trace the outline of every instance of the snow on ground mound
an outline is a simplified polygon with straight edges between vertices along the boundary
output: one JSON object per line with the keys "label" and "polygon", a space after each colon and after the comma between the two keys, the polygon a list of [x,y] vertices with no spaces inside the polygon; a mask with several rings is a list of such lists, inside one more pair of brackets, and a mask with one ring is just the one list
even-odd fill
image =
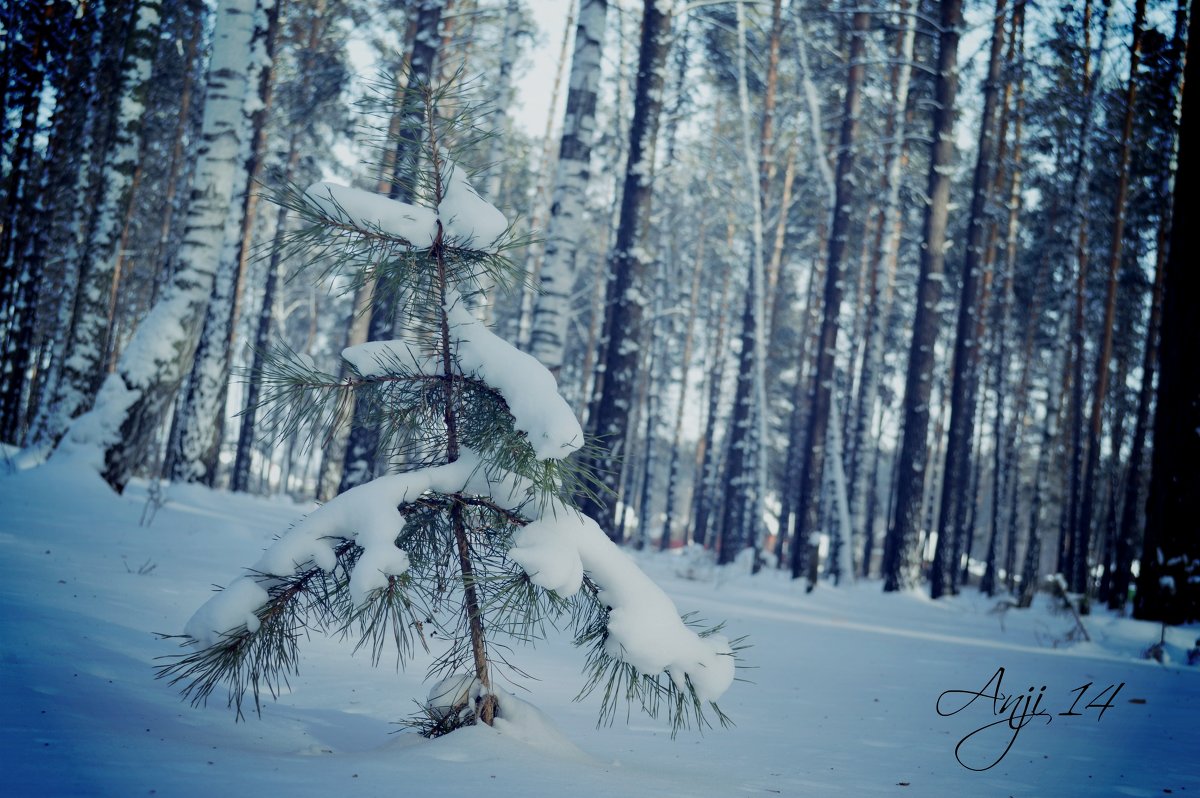
{"label": "snow on ground mound", "polygon": [[[534,798],[791,796],[960,795],[1184,795],[1200,792],[1195,760],[1200,669],[1179,665],[1200,627],[1166,629],[1170,664],[1140,660],[1140,651],[1159,639],[1159,626],[1097,612],[1085,619],[1095,644],[1089,647],[1064,639],[1073,623],[1040,597],[1031,610],[1002,612],[968,586],[958,598],[931,602],[920,594],[884,595],[876,581],[835,589],[822,585],[811,595],[777,572],[693,580],[674,577],[675,556],[637,558],[676,603],[722,618],[754,639],[747,688],[731,691],[722,705],[739,723],[733,730],[670,737],[667,724],[638,716],[596,729],[597,696],[573,704],[580,680],[579,651],[557,637],[519,653],[532,690],[528,696],[589,759],[529,744],[538,724],[501,712],[520,734],[475,727],[432,741],[396,731],[394,722],[414,712],[409,696],[425,694],[423,651],[406,674],[375,667],[335,639],[315,637],[304,646],[299,675],[263,718],[236,724],[218,696],[208,708],[193,709],[153,676],[156,658],[174,650],[153,633],[178,629],[209,592],[205,581],[234,559],[250,563],[304,506],[174,485],[151,527],[138,526],[147,498],[145,483],[133,482],[122,497],[105,490],[94,472],[41,467],[0,478],[0,750],[4,751],[3,793],[15,796],[71,795],[254,798],[268,794],[374,796],[396,792]],[[1042,709],[1065,713],[1082,685],[1092,683],[1083,705],[1107,685],[1125,684],[1103,718],[1057,716],[1022,728],[1006,758],[988,772],[969,772],[955,761],[954,746],[965,734],[995,720],[989,699],[946,719],[934,707],[943,690],[980,690],[999,667],[1004,667],[1006,692],[1047,685]]]}

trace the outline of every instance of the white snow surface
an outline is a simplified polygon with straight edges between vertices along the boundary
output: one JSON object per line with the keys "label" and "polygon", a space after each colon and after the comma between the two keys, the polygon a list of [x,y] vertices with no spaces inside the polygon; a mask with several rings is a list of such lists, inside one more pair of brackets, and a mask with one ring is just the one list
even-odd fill
{"label": "white snow surface", "polygon": [[508,222],[502,213],[479,195],[469,182],[464,169],[447,160],[442,171],[444,195],[436,213],[443,224],[446,238],[455,246],[465,248],[489,249],[508,230]]}
{"label": "white snow surface", "polygon": [[439,365],[435,355],[405,340],[397,340],[370,341],[343,349],[342,357],[362,375],[368,377],[385,375],[398,366],[419,374],[437,374]]}
{"label": "white snow surface", "polygon": [[[562,634],[510,653],[532,679],[519,679],[520,706],[499,695],[502,724],[464,729],[433,741],[397,730],[394,722],[412,713],[432,656],[420,651],[402,673],[350,654],[350,642],[316,635],[301,642],[300,672],[276,702],[266,697],[262,717],[236,724],[219,689],[207,707],[192,708],[152,673],[156,658],[179,650],[153,633],[178,631],[231,562],[250,562],[307,506],[176,485],[150,527],[139,526],[148,486],[136,479],[117,497],[88,469],[53,460],[47,465],[0,478],[0,750],[5,753],[1,793],[7,796],[170,796],[174,798],[391,795],[482,795],[529,798],[794,796],[1191,795],[1200,790],[1196,763],[1200,669],[1183,665],[1200,627],[1166,628],[1165,665],[1139,657],[1159,636],[1159,627],[1096,610],[1085,618],[1093,643],[1067,641],[1073,622],[1040,595],[1031,610],[999,612],[970,586],[958,597],[933,601],[921,592],[885,595],[875,579],[811,593],[775,571],[752,576],[729,569],[681,568],[678,552],[636,558],[674,602],[752,638],[744,676],[721,700],[737,727],[670,737],[666,723],[633,713],[597,729],[598,695],[572,702],[582,682],[582,653]],[[1001,666],[1006,693],[1047,685],[1042,709],[1066,712],[1081,685],[1092,683],[1081,706],[1110,684],[1125,684],[1100,722],[1095,712],[1027,724],[1002,762],[983,772],[970,772],[956,762],[953,748],[964,735],[998,719],[985,744],[997,754],[1011,736],[1006,714],[994,717],[989,698],[950,718],[935,713],[936,700],[946,689],[980,690]]]}

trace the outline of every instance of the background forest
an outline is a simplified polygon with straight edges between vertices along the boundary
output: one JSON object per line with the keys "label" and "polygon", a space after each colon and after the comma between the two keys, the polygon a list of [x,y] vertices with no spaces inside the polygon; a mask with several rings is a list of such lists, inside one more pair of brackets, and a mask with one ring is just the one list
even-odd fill
{"label": "background forest", "polygon": [[[379,113],[373,71],[439,83],[461,73],[489,132],[472,150],[478,192],[513,218],[524,285],[491,293],[477,311],[495,330],[549,367],[595,445],[580,454],[608,488],[581,503],[612,539],[638,547],[703,546],[719,562],[788,570],[809,587],[877,577],[888,592],[926,584],[934,598],[975,585],[1026,606],[1047,577],[1085,613],[1091,601],[1171,624],[1200,619],[1199,335],[1188,306],[1200,293],[1183,225],[1197,181],[1183,87],[1190,11],[1185,0],[976,1],[628,0],[226,0],[11,0],[4,4],[0,74],[0,441],[21,449],[18,461],[84,455],[118,492],[134,477],[323,500],[404,464],[380,437],[366,407],[273,430],[268,405],[272,351],[286,349],[337,375],[344,347],[392,337],[388,292],[302,275],[281,242],[300,220],[263,196],[326,179],[397,197],[404,167],[378,147],[401,122]],[[521,96],[548,94],[544,130],[518,122]],[[556,52],[552,74],[530,73],[533,49]]]}

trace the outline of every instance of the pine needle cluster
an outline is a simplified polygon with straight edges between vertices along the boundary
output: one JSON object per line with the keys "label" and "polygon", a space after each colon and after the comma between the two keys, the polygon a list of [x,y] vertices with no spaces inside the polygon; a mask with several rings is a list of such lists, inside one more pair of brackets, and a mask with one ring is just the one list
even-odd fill
{"label": "pine needle cluster", "polygon": [[[512,285],[519,272],[506,253],[525,244],[508,231],[493,243],[456,239],[439,228],[432,242],[411,240],[340,207],[317,203],[299,186],[285,186],[273,196],[298,222],[282,241],[283,255],[321,280],[332,278],[353,290],[368,285],[391,306],[397,346],[380,348],[370,364],[360,358],[345,377],[324,373],[303,356],[284,347],[272,352],[262,372],[261,416],[279,438],[347,423],[355,401],[380,432],[383,450],[400,477],[453,464],[470,451],[486,484],[521,484],[519,497],[470,490],[424,490],[395,507],[403,521],[393,545],[407,556],[407,568],[360,596],[353,591],[355,569],[365,555],[356,529],[347,524],[320,538],[330,551],[284,572],[250,571],[248,590],[263,589],[268,597],[245,620],[206,645],[189,635],[176,636],[186,649],[158,670],[194,704],[204,704],[220,685],[240,719],[247,694],[260,714],[263,691],[275,698],[299,668],[298,641],[312,631],[349,637],[377,663],[391,653],[399,669],[410,661],[418,645],[432,656],[427,677],[439,681],[463,673],[474,679],[470,704],[447,712],[426,706],[409,725],[433,736],[462,724],[489,722],[504,705],[492,685],[498,675],[510,680],[526,676],[513,659],[513,645],[536,641],[558,626],[573,628],[578,645],[587,647],[587,683],[579,697],[602,691],[601,721],[612,722],[619,702],[633,702],[653,716],[664,709],[673,728],[709,725],[706,709],[724,726],[729,720],[714,703],[702,702],[689,682],[641,672],[606,649],[609,611],[592,580],[568,598],[538,586],[509,555],[516,533],[549,506],[570,508],[570,497],[596,489],[597,482],[575,464],[584,458],[539,458],[501,391],[461,365],[448,321],[448,305],[456,294],[468,303],[484,284]],[[391,134],[376,147],[381,162],[395,174],[391,197],[435,210],[444,199],[447,163],[464,164],[486,135],[474,122],[479,116],[460,82],[434,87],[408,77],[376,88]],[[353,490],[330,503],[347,502]]]}

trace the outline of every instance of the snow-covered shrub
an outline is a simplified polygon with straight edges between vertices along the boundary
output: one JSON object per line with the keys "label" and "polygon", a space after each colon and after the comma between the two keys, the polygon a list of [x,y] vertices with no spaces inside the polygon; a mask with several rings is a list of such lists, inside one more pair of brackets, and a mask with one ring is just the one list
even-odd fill
{"label": "snow-covered shrub", "polygon": [[707,710],[726,721],[715,702],[734,680],[734,645],[712,630],[697,631],[682,620],[674,604],[595,524],[572,507],[567,498],[590,484],[567,457],[584,443],[581,428],[547,369],[494,334],[468,310],[480,283],[511,280],[515,266],[503,256],[514,244],[505,216],[478,195],[455,154],[479,142],[468,111],[446,116],[441,109],[466,107],[462,94],[412,83],[394,109],[403,124],[395,161],[413,168],[394,198],[328,183],[285,190],[280,198],[303,222],[285,244],[288,255],[359,285],[369,281],[395,304],[400,338],[354,346],[342,352],[352,374],[347,380],[321,372],[295,353],[277,352],[262,377],[268,389],[264,408],[281,434],[296,431],[299,418],[321,417],[323,429],[347,418],[350,402],[364,402],[398,471],[346,491],[299,522],[265,551],[259,560],[194,613],[182,636],[187,650],[160,671],[198,704],[223,683],[240,718],[247,692],[259,710],[263,687],[274,696],[298,666],[298,643],[310,629],[353,635],[377,662],[390,647],[403,665],[418,644],[437,650],[428,677],[435,683],[426,703],[426,731],[441,733],[464,723],[504,718],[506,694],[493,688],[495,669],[509,667],[507,642],[533,640],[558,621],[570,623],[578,643],[588,649],[583,695],[602,689],[601,719],[611,720],[622,697],[654,715],[665,705],[672,727],[708,723]]}

